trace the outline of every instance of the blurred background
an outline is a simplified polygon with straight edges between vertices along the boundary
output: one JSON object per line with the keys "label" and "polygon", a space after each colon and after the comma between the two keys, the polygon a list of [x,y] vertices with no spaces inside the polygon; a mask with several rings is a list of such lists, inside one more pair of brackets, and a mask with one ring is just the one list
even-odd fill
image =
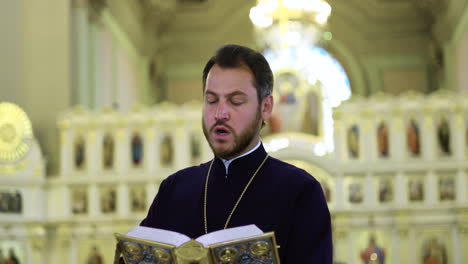
{"label": "blurred background", "polygon": [[321,182],[332,213],[335,263],[401,263],[462,264],[468,256],[468,74],[468,2],[464,0],[247,0],[239,1],[209,0],[0,0],[0,236],[0,264],[16,259],[20,263],[112,263],[115,245],[114,232],[125,232],[142,220],[163,179],[178,169],[208,161],[212,155],[201,131],[202,71],[206,62],[221,45],[232,43],[249,46],[263,52],[275,74],[275,111],[262,132],[262,141],[270,154],[307,170]]}

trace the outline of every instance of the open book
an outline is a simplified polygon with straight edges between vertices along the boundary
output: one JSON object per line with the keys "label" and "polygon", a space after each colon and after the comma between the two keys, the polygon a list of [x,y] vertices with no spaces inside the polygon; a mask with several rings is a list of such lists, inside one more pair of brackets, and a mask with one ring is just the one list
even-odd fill
{"label": "open book", "polygon": [[137,226],[124,235],[117,233],[115,235],[118,242],[117,247],[124,260],[126,264],[137,264],[141,263],[154,264],[190,264],[195,263],[200,264],[223,263],[255,263],[276,264],[280,264],[275,237],[273,232],[265,233],[254,225],[248,225],[246,226],[236,227],[213,232],[206,234],[194,239],[180,233],[161,229]]}

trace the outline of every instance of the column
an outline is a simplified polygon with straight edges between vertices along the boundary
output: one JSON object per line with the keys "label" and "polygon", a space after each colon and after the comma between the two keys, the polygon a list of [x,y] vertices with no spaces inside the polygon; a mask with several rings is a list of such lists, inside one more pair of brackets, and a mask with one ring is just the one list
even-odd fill
{"label": "column", "polygon": [[77,264],[79,258],[78,253],[79,244],[78,239],[76,236],[72,236],[71,240],[70,241],[70,259],[69,257],[70,262],[68,263],[73,264]]}
{"label": "column", "polygon": [[408,243],[408,252],[407,259],[410,261],[407,263],[419,263],[418,260],[418,254],[414,254],[414,253],[419,251],[420,249],[416,247],[416,240],[414,228],[409,230]]}
{"label": "column", "polygon": [[[28,192],[29,194],[29,198],[26,198],[23,192],[23,204],[24,206],[23,211],[27,217],[32,217],[38,219],[46,219],[48,216],[46,210],[42,210],[49,205],[54,205],[52,204],[47,204],[47,194],[44,190],[44,187],[42,183],[33,185],[26,187],[30,189]],[[31,206],[33,208],[27,208]],[[54,200],[54,204],[56,203]]]}
{"label": "column", "polygon": [[363,188],[364,194],[364,199],[363,203],[365,207],[375,208],[377,205],[377,201],[376,190],[378,190],[377,182],[374,175],[374,177],[370,174],[372,173],[367,173],[364,179],[364,184]]}
{"label": "column", "polygon": [[26,251],[28,252],[27,257],[26,263],[37,264],[42,264],[49,263],[46,261],[48,257],[45,253],[47,251],[45,250],[46,244],[46,238],[42,236],[43,237],[37,237],[35,234],[28,236],[28,241],[23,243],[27,245],[27,247]]}
{"label": "column", "polygon": [[90,34],[89,13],[87,1],[79,0],[77,1],[72,1],[73,6],[71,15],[73,27],[72,36],[72,48],[74,49],[72,54],[73,62],[73,68],[75,73],[72,77],[74,81],[72,84],[74,90],[73,97],[74,95],[73,104],[79,104],[91,107],[91,103],[90,99],[92,88],[89,84],[89,79],[90,53]]}
{"label": "column", "polygon": [[345,149],[346,143],[344,135],[344,130],[345,130],[341,121],[335,121],[334,142],[334,151],[332,155],[333,155],[334,160],[338,162],[342,162],[345,158],[345,153],[346,153]]}
{"label": "column", "polygon": [[160,156],[155,152],[159,152],[157,148],[156,147],[156,129],[154,125],[155,123],[152,119],[150,123],[149,121],[149,125],[150,126],[145,129],[144,143],[145,141],[144,148],[144,159],[145,169],[149,174],[153,174],[156,170],[156,161],[158,160],[156,156]]}
{"label": "column", "polygon": [[334,257],[333,255],[334,260],[338,262],[338,261],[347,263],[347,261],[349,258],[349,253],[350,255],[349,248],[349,244],[348,237],[349,237],[346,231],[341,228],[336,231],[336,235],[333,236],[334,240],[333,243],[334,253]]}
{"label": "column", "polygon": [[335,180],[335,189],[333,195],[334,197],[335,209],[338,211],[345,208],[345,203],[344,188],[345,190],[344,179],[343,174],[339,173],[341,174],[337,174]]}
{"label": "column", "polygon": [[87,170],[91,175],[95,175],[98,170],[98,167],[100,163],[99,161],[101,160],[101,156],[98,156],[97,150],[100,146],[97,141],[96,125],[94,121],[93,120],[89,120],[89,125],[87,126],[88,132],[87,130],[86,143],[86,166]]}
{"label": "column", "polygon": [[[71,218],[72,212],[72,208],[73,206],[71,202],[71,191],[69,186],[63,185],[64,186],[60,186],[58,191],[61,195],[61,200],[62,206],[60,207],[62,210],[56,216],[60,218],[61,217],[67,219]],[[52,204],[50,199],[48,204]],[[52,210],[53,213],[56,210]],[[51,213],[51,211],[48,212]]]}
{"label": "column", "polygon": [[358,251],[352,246],[356,243],[353,243],[353,239],[351,238],[358,236],[354,236],[352,231],[349,232],[351,233],[347,235],[347,239],[346,239],[348,247],[347,248],[347,258],[346,258],[349,262],[346,263],[351,264],[358,264],[356,263],[355,262],[356,257],[355,255]]}
{"label": "column", "polygon": [[400,162],[404,160],[406,156],[406,132],[401,114],[401,109],[393,111],[394,116],[389,125],[389,149],[390,157],[392,160]]}
{"label": "column", "polygon": [[365,141],[363,141],[362,148],[364,152],[366,162],[367,161],[374,161],[378,159],[378,154],[377,140],[376,125],[373,118],[369,118],[365,120],[364,130],[365,132]]}
{"label": "column", "polygon": [[115,147],[116,147],[115,158],[115,165],[116,171],[120,174],[128,171],[129,169],[131,155],[130,148],[130,143],[127,128],[128,123],[127,120],[121,120],[117,128]]}
{"label": "column", "polygon": [[464,169],[459,169],[457,172],[456,181],[455,179],[456,189],[456,201],[458,205],[465,205],[467,202],[467,181],[466,177],[467,177],[466,173]]}
{"label": "column", "polygon": [[92,22],[89,26],[88,37],[88,62],[90,66],[88,70],[89,74],[87,83],[89,91],[88,100],[89,101],[88,106],[91,108],[96,108],[98,99],[98,93],[101,89],[102,83],[101,79],[102,71],[102,64],[99,47],[100,47],[100,40],[99,36],[100,30],[98,25]]}
{"label": "column", "polygon": [[357,161],[358,160],[363,161],[363,160],[368,162],[370,159],[370,153],[371,152],[366,149],[370,146],[370,138],[369,138],[371,127],[370,123],[366,118],[364,122],[356,122],[357,125],[359,129],[359,137],[358,135],[359,143],[359,147],[358,145],[359,153]]}
{"label": "column", "polygon": [[402,223],[402,221],[396,225],[397,230],[396,239],[398,243],[394,249],[394,258],[397,254],[399,256],[395,258],[393,264],[408,263],[419,263],[417,262],[411,262],[415,260],[414,253],[416,249],[415,250],[414,243],[415,239],[414,238],[414,234],[409,233],[413,233],[407,224],[407,220],[406,223]]}
{"label": "column", "polygon": [[101,215],[101,200],[100,193],[98,187],[95,183],[93,183],[89,185],[88,190],[88,204],[89,212],[88,212],[90,217],[95,217]]}
{"label": "column", "polygon": [[37,205],[33,203],[36,201],[37,197],[35,197],[35,195],[34,188],[33,188],[29,186],[28,187],[24,187],[20,189],[21,197],[22,195],[22,213],[27,219],[30,218],[37,216],[38,212],[37,212],[41,207],[37,207]]}
{"label": "column", "polygon": [[429,170],[426,175],[425,187],[425,191],[424,196],[426,205],[434,205],[438,203],[438,194],[437,177],[432,170]]}
{"label": "column", "polygon": [[175,165],[175,169],[180,169],[186,167],[190,165],[190,147],[189,134],[186,132],[189,131],[188,126],[186,120],[181,118],[177,118],[175,123],[176,129],[175,137],[173,137],[173,141],[175,149],[174,158]]}
{"label": "column", "polygon": [[129,191],[126,183],[122,183],[119,183],[117,187],[117,191],[118,197],[117,196],[118,208],[117,206],[118,214],[121,218],[122,217],[128,216],[130,214],[129,197]]}
{"label": "column", "polygon": [[465,160],[465,150],[467,142],[466,141],[466,127],[464,118],[463,113],[461,109],[460,110],[461,106],[457,105],[454,114],[453,121],[450,125],[450,141],[453,152],[454,157],[458,160],[463,161]]}
{"label": "column", "polygon": [[435,130],[435,126],[433,120],[433,111],[430,109],[425,109],[423,112],[424,116],[421,124],[420,131],[421,143],[422,157],[426,160],[431,161],[435,160],[437,156],[436,135]]}
{"label": "column", "polygon": [[452,231],[452,243],[453,247],[452,251],[453,259],[453,264],[461,264],[463,263],[461,254],[462,252],[460,245],[461,244],[459,236],[459,229],[457,225],[453,225],[452,228],[451,233]]}
{"label": "column", "polygon": [[155,169],[156,171],[160,169],[162,167],[161,162],[161,145],[163,134],[161,131],[162,131],[162,126],[160,121],[156,121],[155,128],[153,132],[154,134],[155,139],[154,146],[154,158],[152,161],[153,164],[154,162]]}
{"label": "column", "polygon": [[58,122],[60,142],[60,176],[62,177],[70,174],[71,170],[73,153],[72,144],[72,136],[70,130],[70,122],[67,120],[62,120]]}
{"label": "column", "polygon": [[403,173],[400,171],[396,173],[394,185],[395,199],[395,203],[397,208],[403,208],[407,206],[408,204],[408,189],[407,182],[405,178]]}
{"label": "column", "polygon": [[95,152],[94,156],[95,158],[93,163],[95,163],[94,166],[96,170],[101,172],[104,171],[104,163],[103,152],[104,132],[101,124],[100,128],[95,128],[95,146],[93,147]]}
{"label": "column", "polygon": [[[397,227],[393,227],[392,231],[391,250],[393,253],[393,260],[392,264],[399,264],[401,263],[400,259],[400,255],[398,251],[400,243],[398,235],[398,232]],[[388,253],[388,250],[387,251]]]}

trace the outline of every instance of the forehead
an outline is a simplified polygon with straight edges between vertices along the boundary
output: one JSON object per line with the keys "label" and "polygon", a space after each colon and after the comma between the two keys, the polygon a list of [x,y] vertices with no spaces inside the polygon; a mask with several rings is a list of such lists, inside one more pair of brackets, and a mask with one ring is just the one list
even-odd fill
{"label": "forehead", "polygon": [[207,76],[205,92],[209,91],[211,92],[223,94],[226,93],[230,93],[238,91],[248,94],[256,94],[255,81],[254,77],[252,73],[247,67],[225,68],[218,66],[220,65],[215,64],[210,70]]}

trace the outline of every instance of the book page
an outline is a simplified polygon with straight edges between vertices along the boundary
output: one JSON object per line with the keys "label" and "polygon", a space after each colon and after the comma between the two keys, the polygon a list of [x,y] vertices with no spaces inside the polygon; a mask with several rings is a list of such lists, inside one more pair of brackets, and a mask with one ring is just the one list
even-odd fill
{"label": "book page", "polygon": [[200,236],[196,240],[204,245],[204,247],[208,247],[209,245],[243,238],[251,237],[263,234],[263,231],[256,226],[252,224],[253,225],[249,225],[238,227],[230,228],[222,230],[216,231]]}
{"label": "book page", "polygon": [[173,245],[177,247],[190,240],[188,236],[177,232],[166,230],[141,226],[136,226],[125,235],[129,236],[134,237],[142,239],[154,241]]}

